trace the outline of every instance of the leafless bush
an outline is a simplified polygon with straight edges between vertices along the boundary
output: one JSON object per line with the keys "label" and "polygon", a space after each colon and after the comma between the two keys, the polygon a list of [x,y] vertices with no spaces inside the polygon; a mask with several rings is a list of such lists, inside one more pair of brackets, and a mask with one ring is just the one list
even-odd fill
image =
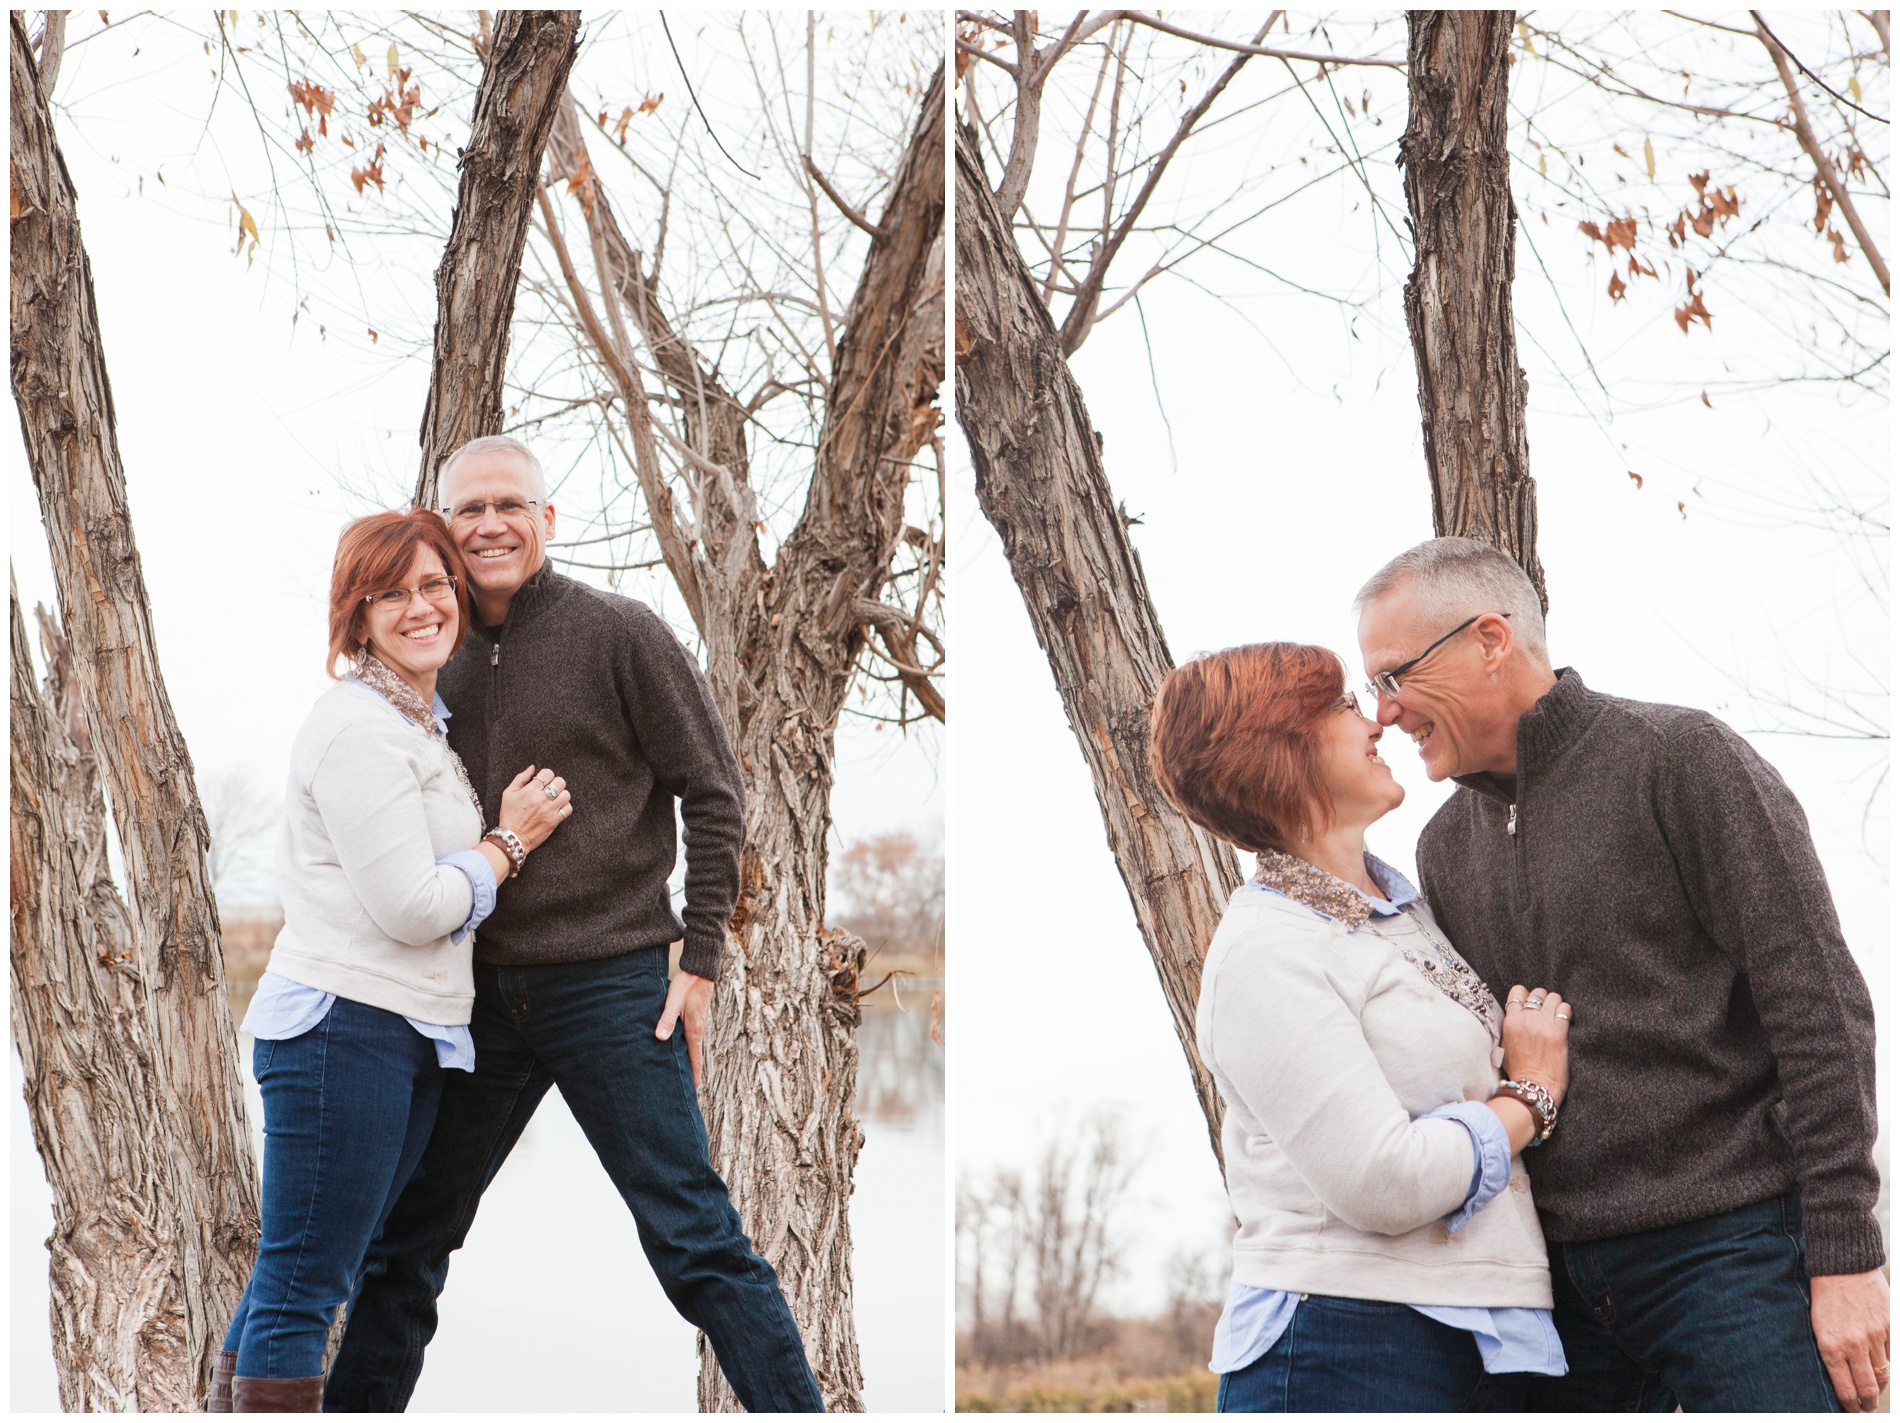
{"label": "leafless bush", "polygon": [[1095,1113],[1048,1142],[1032,1178],[1012,1169],[998,1170],[985,1185],[966,1181],[959,1187],[957,1229],[968,1361],[982,1366],[1072,1359],[1097,1351],[1113,1340],[1113,1325],[1099,1310],[1103,1288],[1120,1274],[1127,1241],[1119,1218],[1138,1164],[1127,1143],[1124,1123],[1114,1113]]}
{"label": "leafless bush", "polygon": [[271,898],[272,835],[282,814],[279,798],[271,792],[253,767],[227,764],[199,778],[199,792],[211,835],[209,866],[213,891],[221,904],[261,903]]}
{"label": "leafless bush", "polygon": [[[941,841],[923,841],[907,830],[859,838],[831,863],[831,894],[838,909],[832,922],[862,937],[872,951],[867,964],[874,978],[898,962],[942,965],[944,938],[944,860]],[[879,966],[878,957],[891,961]]]}

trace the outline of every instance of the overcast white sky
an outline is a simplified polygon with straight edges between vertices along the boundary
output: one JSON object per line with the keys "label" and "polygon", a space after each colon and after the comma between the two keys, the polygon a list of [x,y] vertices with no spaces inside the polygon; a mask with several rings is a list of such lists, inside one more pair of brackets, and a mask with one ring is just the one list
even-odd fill
{"label": "overcast white sky", "polygon": [[[1780,493],[1800,503],[1800,479],[1822,468],[1884,508],[1890,416],[1883,402],[1812,386],[1673,404],[1646,414],[1586,415],[1552,367],[1588,384],[1552,286],[1599,362],[1611,352],[1628,384],[1723,380],[1775,335],[1776,312],[1683,337],[1668,314],[1674,291],[1612,308],[1600,297],[1606,274],[1561,212],[1534,228],[1549,282],[1520,238],[1515,299],[1530,394],[1530,434],[1554,658],[1606,693],[1708,708],[1748,732],[1774,724],[1738,683],[1774,690],[1788,676],[1862,682],[1853,654],[1885,679],[1890,632],[1832,535],[1711,509],[1694,484]],[[1147,1157],[1125,1225],[1138,1240],[1116,1302],[1137,1309],[1161,1304],[1164,1260],[1178,1246],[1209,1250],[1226,1270],[1224,1192],[1154,973],[1104,837],[1091,785],[995,534],[978,509],[965,456],[951,517],[956,573],[950,902],[956,1002],[953,1111],[959,1168],[977,1178],[996,1165],[1031,1166],[1048,1135],[1095,1107],[1118,1109]],[[1132,309],[1099,327],[1071,364],[1103,440],[1110,484],[1141,523],[1131,531],[1175,659],[1241,642],[1289,638],[1333,647],[1361,677],[1350,599],[1387,558],[1432,534],[1412,353],[1405,337],[1399,281],[1388,281],[1359,319],[1238,265],[1210,260],[1143,296],[1153,371]],[[1885,796],[1867,806],[1887,745],[1751,735],[1806,807],[1852,949],[1885,1012],[1890,908]],[[1229,239],[1230,249],[1318,290],[1373,289],[1372,226],[1352,185],[1338,180]],[[1269,162],[1316,150],[1283,103],[1193,149],[1168,185],[1173,214],[1260,183]],[[1386,753],[1408,799],[1371,833],[1372,849],[1410,874],[1416,834],[1449,790],[1428,782],[1400,736]],[[1406,116],[1402,79],[1369,73],[1365,83],[1383,127],[1362,141],[1396,139]],[[1047,122],[1042,139],[1046,166],[1066,172],[1075,132]],[[1613,140],[1640,151],[1642,133],[1598,130],[1587,163],[1609,161]],[[1245,71],[1216,115],[1260,96],[1269,74]],[[1368,163],[1403,211],[1389,151]],[[1251,25],[1200,15],[1194,23],[1234,35]],[[1681,185],[1687,159],[1670,154],[1660,176]]]}

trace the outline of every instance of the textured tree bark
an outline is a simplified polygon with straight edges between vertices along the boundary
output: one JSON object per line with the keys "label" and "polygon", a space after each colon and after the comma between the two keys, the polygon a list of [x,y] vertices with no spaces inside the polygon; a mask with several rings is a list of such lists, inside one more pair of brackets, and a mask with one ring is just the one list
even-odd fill
{"label": "textured tree bark", "polygon": [[519,269],[538,183],[542,153],[578,47],[579,11],[502,11],[498,12],[467,146],[460,153],[461,178],[450,237],[436,276],[438,310],[430,391],[421,428],[422,462],[415,502],[418,507],[432,506],[440,461],[466,441],[501,432],[504,378]]}
{"label": "textured tree bark", "polygon": [[[16,11],[10,19],[10,131],[11,379],[58,585],[73,686],[58,690],[63,722],[96,761],[96,771],[74,765],[42,703],[22,699],[22,634],[14,633],[13,1005],[38,1143],[56,1201],[53,1283],[56,1358],[65,1408],[196,1409],[254,1255],[258,1232],[258,1176],[245,1114],[206,861],[208,838],[187,752],[163,687],[129,512],[90,276],[69,180]],[[109,797],[134,904],[129,917],[104,894],[97,775]]]}
{"label": "textured tree bark", "polygon": [[1499,547],[1525,568],[1546,607],[1549,603],[1536,546],[1536,499],[1529,459],[1526,420],[1527,381],[1517,359],[1512,299],[1516,216],[1509,185],[1507,136],[1508,44],[1515,18],[1512,11],[1408,11],[1409,120],[1399,149],[1417,253],[1403,299],[1418,372],[1425,454],[1432,488],[1434,534],[1475,538]]}
{"label": "textured tree bark", "polygon": [[1056,331],[990,192],[969,134],[959,131],[957,150],[957,411],[975,466],[979,503],[996,528],[1091,774],[1109,840],[1168,1003],[1218,1160],[1221,1104],[1195,1044],[1194,1017],[1204,956],[1230,895],[1243,880],[1232,850],[1173,810],[1154,781],[1148,762],[1148,715],[1153,696],[1173,664],[1141,568],[1103,471],[1093,427]]}
{"label": "textured tree bark", "polygon": [[[735,522],[751,497],[725,514],[709,550],[712,567],[739,573],[710,578],[710,675],[747,781],[747,831],[740,901],[730,927],[737,944],[718,985],[703,1099],[713,1156],[758,1247],[778,1272],[830,1411],[862,1411],[862,1377],[854,1326],[848,1205],[862,1133],[855,1116],[857,993],[864,946],[850,935],[823,927],[834,735],[866,634],[861,603],[879,598],[903,527],[903,502],[913,460],[935,430],[944,364],[944,96],[940,72],[926,94],[845,320],[806,507],[769,570],[762,565],[750,527]],[[702,1339],[700,1403],[704,1411],[735,1411],[737,1404]]]}

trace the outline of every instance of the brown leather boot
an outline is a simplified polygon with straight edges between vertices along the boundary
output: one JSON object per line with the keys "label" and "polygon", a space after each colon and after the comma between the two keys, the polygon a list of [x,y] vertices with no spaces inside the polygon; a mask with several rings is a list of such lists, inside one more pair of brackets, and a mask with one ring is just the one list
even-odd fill
{"label": "brown leather boot", "polygon": [[216,1364],[206,1408],[206,1412],[227,1413],[232,1412],[232,1384],[237,1356],[234,1351],[221,1351]]}
{"label": "brown leather boot", "polygon": [[321,1412],[325,1377],[318,1375],[313,1377],[290,1379],[271,1379],[237,1376],[233,1378],[231,1412]]}

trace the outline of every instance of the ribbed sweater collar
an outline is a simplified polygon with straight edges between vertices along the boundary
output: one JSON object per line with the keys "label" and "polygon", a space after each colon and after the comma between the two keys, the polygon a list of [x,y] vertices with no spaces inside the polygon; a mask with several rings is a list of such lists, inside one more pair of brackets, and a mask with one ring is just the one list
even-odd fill
{"label": "ribbed sweater collar", "polygon": [[517,629],[530,620],[554,598],[563,579],[553,568],[551,562],[544,561],[540,568],[519,587],[511,599],[507,616],[499,627],[484,626],[492,634],[505,629]]}
{"label": "ribbed sweater collar", "polygon": [[[1587,688],[1574,668],[1559,669],[1554,686],[1520,719],[1517,735],[1517,777],[1534,774],[1554,763],[1581,735],[1598,714],[1600,697]],[[1452,778],[1458,784],[1499,800],[1516,799],[1507,781],[1486,772]]]}

